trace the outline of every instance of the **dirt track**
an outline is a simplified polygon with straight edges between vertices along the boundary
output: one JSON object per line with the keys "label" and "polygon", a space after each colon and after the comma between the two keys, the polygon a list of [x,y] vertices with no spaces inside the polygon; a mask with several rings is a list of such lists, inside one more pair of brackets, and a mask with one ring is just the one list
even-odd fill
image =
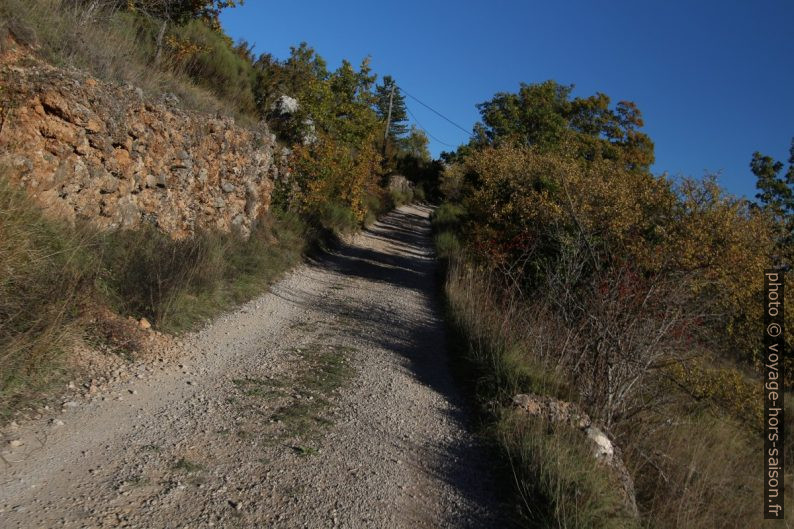
{"label": "dirt track", "polygon": [[430,250],[428,209],[412,206],[397,210],[346,245],[312,263],[301,266],[264,295],[186,338],[187,354],[179,367],[152,368],[90,400],[70,403],[62,415],[20,426],[17,446],[2,447],[7,464],[0,464],[0,527],[140,527],[144,528],[263,527],[499,527],[488,463],[466,428],[465,412],[451,379],[434,283],[435,263]]}

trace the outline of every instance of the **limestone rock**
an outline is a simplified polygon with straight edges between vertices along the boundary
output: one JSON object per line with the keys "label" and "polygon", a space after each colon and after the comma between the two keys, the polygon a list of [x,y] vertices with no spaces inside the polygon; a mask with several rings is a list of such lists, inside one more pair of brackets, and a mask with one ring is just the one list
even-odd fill
{"label": "limestone rock", "polygon": [[404,175],[394,174],[389,177],[389,182],[388,186],[390,190],[402,192],[403,193],[407,193],[411,191],[413,187],[413,183],[408,180]]}
{"label": "limestone rock", "polygon": [[594,425],[587,413],[574,403],[563,401],[550,397],[528,394],[520,394],[513,397],[513,405],[526,414],[551,423],[564,423],[581,431],[589,441],[592,449],[593,457],[610,472],[619,484],[627,510],[635,517],[639,517],[636,501],[633,481],[623,461],[621,452],[605,433]]}
{"label": "limestone rock", "polygon": [[[236,125],[233,119],[180,110],[178,98],[170,93],[157,100],[144,101],[142,91],[92,79],[77,71],[56,68],[40,61],[32,55],[8,54],[0,58],[1,98],[14,101],[14,110],[0,132],[0,165],[8,167],[10,180],[24,189],[52,215],[71,221],[88,220],[102,229],[133,228],[149,222],[175,238],[185,238],[200,230],[212,229],[248,235],[257,217],[268,211],[274,178],[279,175],[280,153],[275,137],[263,123],[251,128]],[[285,95],[277,101],[279,110],[289,114],[297,111],[297,101]]]}
{"label": "limestone rock", "polygon": [[271,105],[271,111],[277,116],[287,116],[295,114],[299,108],[299,104],[297,100],[287,95],[282,95]]}

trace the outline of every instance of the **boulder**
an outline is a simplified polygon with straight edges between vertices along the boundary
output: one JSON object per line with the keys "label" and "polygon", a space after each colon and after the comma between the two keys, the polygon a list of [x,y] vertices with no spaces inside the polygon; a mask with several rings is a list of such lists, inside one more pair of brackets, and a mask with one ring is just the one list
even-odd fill
{"label": "boulder", "polygon": [[408,180],[404,175],[394,174],[389,177],[389,181],[388,186],[390,190],[397,191],[403,193],[407,193],[411,192],[414,186],[412,182]]}
{"label": "boulder", "polygon": [[293,115],[298,112],[299,106],[298,100],[287,95],[281,95],[271,106],[271,111],[275,117],[285,117]]}
{"label": "boulder", "polygon": [[513,406],[530,416],[552,423],[563,423],[580,430],[590,444],[593,456],[606,471],[610,472],[620,485],[623,498],[627,509],[636,519],[639,515],[636,502],[633,480],[622,459],[622,453],[603,431],[593,424],[589,416],[576,404],[549,397],[530,394],[520,394],[513,397]]}

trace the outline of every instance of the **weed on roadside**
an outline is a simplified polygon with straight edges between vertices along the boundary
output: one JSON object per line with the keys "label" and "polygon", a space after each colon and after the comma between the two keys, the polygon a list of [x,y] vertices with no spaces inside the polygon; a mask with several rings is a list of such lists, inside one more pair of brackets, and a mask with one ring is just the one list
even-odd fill
{"label": "weed on roadside", "polygon": [[284,391],[282,382],[275,380],[269,380],[250,378],[238,379],[233,380],[234,384],[243,395],[250,397],[273,398],[282,395]]}
{"label": "weed on roadside", "polygon": [[310,457],[314,455],[318,454],[318,450],[312,447],[308,446],[292,446],[293,450],[301,457]]}
{"label": "weed on roadside", "polygon": [[189,460],[185,458],[181,458],[173,464],[172,468],[175,470],[180,470],[188,473],[192,473],[204,471],[206,469],[203,465]]}

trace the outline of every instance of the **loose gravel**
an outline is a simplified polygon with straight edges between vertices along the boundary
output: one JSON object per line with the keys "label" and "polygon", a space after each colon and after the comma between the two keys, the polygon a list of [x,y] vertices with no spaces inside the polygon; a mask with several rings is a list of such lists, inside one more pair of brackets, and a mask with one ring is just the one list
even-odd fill
{"label": "loose gravel", "polygon": [[406,206],[396,210],[351,241],[296,269],[267,293],[184,338],[185,357],[176,364],[153,365],[82,400],[65,402],[60,414],[13,426],[12,439],[0,448],[0,528],[152,528],[501,527],[490,462],[468,427],[467,411],[452,379],[436,288],[436,262],[430,249],[429,208]]}

